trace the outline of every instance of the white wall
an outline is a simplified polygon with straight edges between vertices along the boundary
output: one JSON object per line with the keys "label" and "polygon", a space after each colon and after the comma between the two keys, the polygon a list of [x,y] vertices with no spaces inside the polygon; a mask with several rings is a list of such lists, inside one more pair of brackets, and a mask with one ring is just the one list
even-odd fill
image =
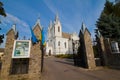
{"label": "white wall", "polygon": [[[54,47],[55,52],[53,53],[60,54],[68,54],[68,48],[69,50],[68,45],[68,39],[64,38],[62,38],[56,37],[55,40],[55,49]],[[58,44],[59,40],[60,42],[60,47]],[[66,49],[65,46],[65,41],[66,43]]]}
{"label": "white wall", "polygon": [[69,54],[73,54],[73,51],[72,40],[69,40],[68,44],[69,50]]}
{"label": "white wall", "polygon": [[79,40],[79,38],[76,33],[74,33],[71,35],[71,39],[75,40]]}
{"label": "white wall", "polygon": [[52,47],[47,47],[46,50],[46,55],[49,55],[49,51],[51,50],[51,55],[53,55],[53,51]]}

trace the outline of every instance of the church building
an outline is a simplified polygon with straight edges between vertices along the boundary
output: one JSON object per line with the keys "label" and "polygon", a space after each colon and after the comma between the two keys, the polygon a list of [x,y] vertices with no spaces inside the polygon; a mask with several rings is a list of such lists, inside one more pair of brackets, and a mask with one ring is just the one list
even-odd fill
{"label": "church building", "polygon": [[80,40],[79,39],[79,38],[76,33],[71,34],[63,32],[62,30],[62,26],[58,16],[58,14],[57,14],[54,21],[53,22],[51,21],[49,26],[48,29],[47,39],[46,46],[46,55],[51,55],[66,54],[73,54],[73,48],[72,44],[73,40],[76,41]]}

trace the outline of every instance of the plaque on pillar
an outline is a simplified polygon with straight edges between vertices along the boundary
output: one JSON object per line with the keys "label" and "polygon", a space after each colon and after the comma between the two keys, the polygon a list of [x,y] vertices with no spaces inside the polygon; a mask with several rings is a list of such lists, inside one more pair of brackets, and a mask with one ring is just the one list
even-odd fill
{"label": "plaque on pillar", "polygon": [[12,56],[12,58],[29,58],[30,57],[30,53],[31,41],[29,40],[15,40],[14,45]]}

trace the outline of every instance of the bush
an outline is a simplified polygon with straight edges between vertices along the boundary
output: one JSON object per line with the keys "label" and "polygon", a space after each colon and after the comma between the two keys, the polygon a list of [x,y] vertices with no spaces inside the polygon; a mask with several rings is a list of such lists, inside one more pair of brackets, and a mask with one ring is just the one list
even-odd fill
{"label": "bush", "polygon": [[60,58],[67,58],[72,59],[73,58],[73,54],[58,54],[60,55],[56,55],[55,57]]}

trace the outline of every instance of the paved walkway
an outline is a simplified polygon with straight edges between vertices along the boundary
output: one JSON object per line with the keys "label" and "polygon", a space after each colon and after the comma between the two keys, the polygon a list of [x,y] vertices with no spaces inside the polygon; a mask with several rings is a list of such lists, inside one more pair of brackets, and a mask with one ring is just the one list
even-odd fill
{"label": "paved walkway", "polygon": [[43,80],[120,80],[120,70],[104,69],[103,68],[95,70],[89,70],[78,67],[73,66],[73,62],[71,60],[67,59],[60,59],[53,57],[47,57],[49,58],[45,58],[45,65],[44,63],[45,69],[43,75]]}

